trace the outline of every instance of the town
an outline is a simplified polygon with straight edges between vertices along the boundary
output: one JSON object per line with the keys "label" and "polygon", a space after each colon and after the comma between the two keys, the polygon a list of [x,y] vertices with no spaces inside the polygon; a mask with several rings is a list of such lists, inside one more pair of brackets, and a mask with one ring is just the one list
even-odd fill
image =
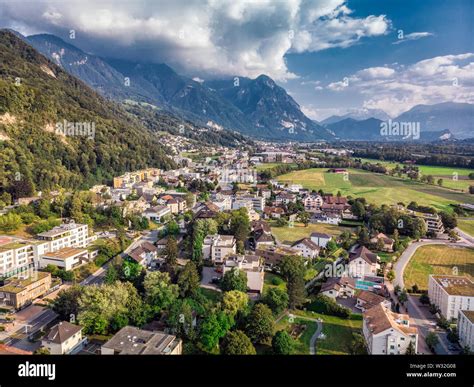
{"label": "town", "polygon": [[[88,190],[70,191],[62,188],[14,199],[4,192],[0,221],[0,312],[0,352],[8,354],[249,354],[467,354],[474,350],[474,285],[462,262],[449,265],[448,256],[462,257],[472,265],[474,239],[461,224],[461,217],[472,218],[473,204],[461,203],[441,211],[414,201],[404,203],[395,196],[392,203],[374,203],[362,194],[343,194],[345,187],[364,176],[412,183],[418,168],[409,163],[389,167],[376,161],[358,159],[350,148],[331,148],[324,144],[284,144],[259,141],[254,149],[242,150],[221,146],[201,148],[179,136],[163,136],[177,169],[146,168],[115,176],[109,185],[95,185]],[[449,266],[443,273],[416,271],[425,256],[439,256]],[[332,178],[335,187],[326,189]]]}

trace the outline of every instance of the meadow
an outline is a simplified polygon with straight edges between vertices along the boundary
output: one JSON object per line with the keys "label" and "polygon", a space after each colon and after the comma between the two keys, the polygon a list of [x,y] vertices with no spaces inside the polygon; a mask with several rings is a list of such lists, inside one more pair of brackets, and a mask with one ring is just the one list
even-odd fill
{"label": "meadow", "polygon": [[315,232],[324,233],[328,234],[332,236],[338,236],[344,231],[348,231],[352,232],[355,229],[348,227],[343,227],[334,225],[318,223],[319,224],[310,224],[306,227],[301,223],[294,223],[294,227],[271,227],[271,231],[273,235],[277,238],[279,242],[284,243],[291,243],[303,238],[310,237],[311,233]]}
{"label": "meadow", "polygon": [[428,282],[428,275],[433,274],[460,275],[466,275],[470,277],[474,277],[474,249],[470,248],[465,248],[441,245],[426,245],[418,248],[405,269],[404,274],[404,282],[406,288],[411,288],[415,283],[421,290],[427,290]]}
{"label": "meadow", "polygon": [[468,203],[474,204],[474,197],[466,193],[458,192],[445,188],[406,179],[354,169],[347,169],[348,175],[330,173],[324,168],[314,168],[305,170],[295,171],[279,176],[278,180],[283,183],[289,183],[302,184],[305,188],[317,190],[321,189],[325,192],[336,194],[339,190],[343,196],[365,197],[369,203],[373,203],[377,205],[388,204],[395,204],[402,202],[406,205],[413,201],[421,205],[431,206],[438,210],[447,211],[453,211],[449,204]]}

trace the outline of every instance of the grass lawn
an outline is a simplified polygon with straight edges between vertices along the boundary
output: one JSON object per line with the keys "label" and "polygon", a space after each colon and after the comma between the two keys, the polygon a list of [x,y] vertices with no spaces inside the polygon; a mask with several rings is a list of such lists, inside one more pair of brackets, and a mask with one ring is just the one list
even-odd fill
{"label": "grass lawn", "polygon": [[298,311],[294,314],[313,318],[321,318],[323,321],[323,334],[327,337],[317,340],[316,345],[316,354],[321,355],[345,355],[350,354],[348,350],[351,342],[353,333],[362,333],[362,316],[354,314],[348,319],[343,319],[339,317],[326,315],[307,311]]}
{"label": "grass lawn", "polygon": [[292,321],[290,324],[290,317],[288,316],[283,317],[276,325],[276,331],[285,330],[290,333],[292,325],[297,324],[301,324],[306,326],[304,331],[300,337],[296,340],[296,344],[294,354],[303,355],[307,355],[310,353],[309,350],[310,342],[311,338],[315,332],[317,327],[317,323],[315,322],[299,318],[295,315],[293,315]]}
{"label": "grass lawn", "polygon": [[306,227],[301,223],[294,223],[294,227],[271,227],[271,231],[274,236],[281,242],[294,242],[298,240],[306,237],[310,237],[311,233],[315,232],[326,233],[333,236],[338,236],[344,231],[352,231],[353,229],[349,227],[344,227],[333,225],[319,223],[317,224],[310,224]]}
{"label": "grass lawn", "polygon": [[434,207],[439,210],[452,211],[449,205],[462,202],[474,204],[474,197],[466,193],[456,192],[449,189],[406,179],[352,169],[347,169],[349,175],[328,173],[326,168],[314,168],[305,170],[292,172],[278,177],[279,182],[301,184],[306,188],[317,190],[322,189],[326,192],[336,194],[339,190],[344,196],[365,197],[371,203],[378,205],[387,204],[395,204],[399,202],[408,203],[415,200],[418,204]]}
{"label": "grass lawn", "polygon": [[266,290],[270,288],[274,288],[276,287],[286,291],[286,283],[284,279],[279,275],[274,273],[266,272],[265,271],[264,280],[263,293],[265,294]]}
{"label": "grass lawn", "polygon": [[211,289],[205,288],[200,288],[201,294],[203,294],[206,298],[215,303],[221,301],[222,295],[222,293]]}
{"label": "grass lawn", "polygon": [[474,237],[474,220],[465,220],[461,218],[459,218],[458,221],[458,227],[463,231]]}
{"label": "grass lawn", "polygon": [[410,288],[416,283],[420,289],[426,290],[428,285],[428,274],[443,274],[452,275],[456,273],[456,269],[459,275],[466,275],[470,277],[474,277],[474,249],[440,245],[429,245],[418,248],[408,264],[404,272],[404,277],[405,287]]}

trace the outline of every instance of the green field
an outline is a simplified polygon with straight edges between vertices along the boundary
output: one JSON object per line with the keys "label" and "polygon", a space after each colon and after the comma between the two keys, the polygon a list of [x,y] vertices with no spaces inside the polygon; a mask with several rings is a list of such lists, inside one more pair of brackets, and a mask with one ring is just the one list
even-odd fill
{"label": "green field", "polygon": [[349,349],[352,339],[352,333],[361,333],[362,325],[362,320],[361,315],[353,315],[348,319],[344,319],[339,317],[305,311],[296,311],[294,315],[299,316],[299,315],[316,319],[321,318],[323,321],[323,333],[326,337],[323,339],[318,339],[316,343],[316,355],[345,355],[349,354]]}
{"label": "green field", "polygon": [[333,236],[338,236],[344,231],[353,231],[353,228],[319,223],[317,224],[310,224],[306,227],[300,223],[295,223],[293,227],[272,227],[271,230],[272,233],[281,243],[286,242],[294,242],[298,240],[306,237],[310,237],[311,233],[315,232],[326,233]]}
{"label": "green field", "polygon": [[255,167],[257,171],[261,171],[273,168],[277,166],[282,165],[296,166],[296,164],[294,163],[286,163],[276,162],[274,163],[264,163],[260,164]]}
{"label": "green field", "polygon": [[470,219],[465,219],[459,218],[458,221],[458,226],[461,230],[474,237],[474,220]]}
{"label": "green field", "polygon": [[[443,186],[452,189],[461,190],[467,192],[470,185],[474,185],[474,180],[470,180],[467,176],[471,173],[474,173],[474,170],[465,168],[437,166],[414,165],[418,167],[422,175],[432,175],[436,182],[439,178],[443,178]],[[403,166],[401,165],[403,164],[390,161],[383,161],[372,159],[367,159],[363,158],[362,161],[376,164],[379,163],[392,170],[397,165]]]}
{"label": "green field", "polygon": [[330,173],[324,168],[315,168],[288,173],[278,177],[279,182],[301,184],[306,188],[317,190],[321,189],[326,192],[336,194],[339,190],[344,196],[365,197],[369,203],[380,205],[385,204],[395,204],[399,202],[407,203],[414,201],[421,205],[431,206],[438,210],[451,211],[450,204],[465,203],[474,204],[474,199],[473,195],[454,191],[449,189],[400,178],[353,169],[348,169],[348,175]]}
{"label": "green field", "polygon": [[440,245],[429,245],[418,248],[408,264],[404,272],[404,277],[405,287],[409,288],[416,284],[421,289],[426,290],[428,283],[428,274],[465,275],[470,277],[474,277],[474,249]]}
{"label": "green field", "polygon": [[281,320],[277,322],[276,327],[276,331],[285,330],[290,333],[292,324],[300,324],[306,327],[304,331],[300,337],[296,340],[296,344],[294,350],[294,354],[303,355],[307,355],[311,352],[309,352],[310,341],[312,336],[315,332],[317,327],[317,323],[312,321],[306,320],[295,316],[292,318],[290,323],[290,316],[284,316]]}

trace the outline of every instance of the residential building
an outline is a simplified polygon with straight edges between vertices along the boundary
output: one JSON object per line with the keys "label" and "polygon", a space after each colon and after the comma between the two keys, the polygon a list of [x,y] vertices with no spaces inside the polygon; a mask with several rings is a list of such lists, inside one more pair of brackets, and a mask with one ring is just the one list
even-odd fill
{"label": "residential building", "polygon": [[40,257],[40,268],[43,268],[49,265],[54,265],[61,269],[66,270],[71,270],[84,264],[90,261],[90,257],[89,253],[87,249],[82,249],[70,247],[66,247],[56,251],[47,253]]}
{"label": "residential building", "polygon": [[278,265],[283,258],[288,255],[297,255],[301,256],[301,251],[291,248],[282,246],[264,245],[256,248],[256,255],[263,257],[265,260],[265,265],[268,269]]}
{"label": "residential building", "polygon": [[83,342],[82,335],[82,327],[65,321],[62,321],[51,328],[50,332],[42,339],[42,346],[48,349],[51,355],[60,355],[69,354],[80,346]]}
{"label": "residential building", "polygon": [[88,225],[72,223],[66,223],[56,227],[48,231],[38,234],[37,238],[48,243],[47,252],[54,252],[63,248],[69,247],[82,248],[86,248],[86,246],[97,238],[88,236]]}
{"label": "residential building", "polygon": [[418,333],[416,328],[410,326],[410,319],[408,315],[395,313],[381,304],[379,304],[363,312],[363,332],[366,342],[369,354],[405,354],[410,343],[413,343],[415,352],[417,352]]}
{"label": "residential building", "polygon": [[133,249],[128,255],[138,263],[145,266],[149,265],[153,260],[157,258],[158,252],[158,248],[151,243],[146,241],[141,243],[141,245]]}
{"label": "residential building", "polygon": [[457,319],[459,310],[474,311],[474,284],[468,277],[462,276],[438,275],[430,275],[428,283],[428,295],[432,304],[436,305],[442,315],[448,320]]}
{"label": "residential building", "polygon": [[319,209],[323,204],[323,200],[321,196],[319,195],[308,195],[310,196],[306,196],[303,200],[303,203],[306,211],[315,211]]}
{"label": "residential building", "polygon": [[310,236],[311,241],[321,248],[325,248],[327,244],[332,238],[332,236],[328,234],[322,233],[313,232]]}
{"label": "residential building", "polygon": [[359,309],[363,312],[368,310],[377,305],[381,304],[389,309],[391,306],[391,302],[383,297],[377,294],[370,291],[364,290],[360,290],[357,294],[356,303],[355,307]]}
{"label": "residential building", "polygon": [[285,192],[281,192],[280,194],[276,195],[275,199],[275,203],[278,207],[278,205],[293,203],[296,203],[297,196],[294,194],[289,193]]}
{"label": "residential building", "polygon": [[225,259],[228,255],[235,254],[236,252],[236,240],[234,236],[230,235],[222,235],[216,234],[214,235],[208,235],[204,240],[202,250],[204,259],[210,259],[213,263],[220,264],[224,263]]}
{"label": "residential building", "polygon": [[249,293],[254,293],[261,294],[263,290],[264,278],[264,269],[261,258],[256,255],[232,255],[227,257],[223,266],[223,271],[224,275],[226,272],[236,268],[245,272],[247,276],[247,285]]}
{"label": "residential building", "polygon": [[321,248],[310,239],[308,238],[303,238],[293,243],[291,246],[293,248],[300,251],[302,256],[309,259],[312,259],[317,257],[319,253],[320,249]]}
{"label": "residential building", "polygon": [[351,298],[354,296],[356,289],[355,282],[355,278],[349,277],[344,276],[342,277],[331,277],[327,278],[326,282],[322,284],[320,293],[324,295],[335,299],[339,297],[344,298]]}
{"label": "residential building", "polygon": [[350,276],[359,278],[363,278],[366,276],[374,276],[377,274],[377,270],[380,268],[378,255],[372,252],[367,248],[362,246],[355,249],[349,254],[349,259],[348,268]]}
{"label": "residential building", "polygon": [[379,233],[370,239],[370,243],[376,246],[379,242],[380,241],[382,241],[383,245],[381,251],[388,252],[393,252],[393,246],[395,241],[394,240],[383,233]]}
{"label": "residential building", "polygon": [[1,235],[0,238],[0,277],[4,278],[12,276],[23,270],[27,270],[35,265],[36,257],[34,246],[32,242],[8,236]]}
{"label": "residential building", "polygon": [[264,207],[264,217],[268,219],[270,218],[272,219],[276,219],[280,218],[285,214],[285,210],[283,208],[279,207],[272,207],[266,206],[268,207]]}
{"label": "residential building", "polygon": [[145,217],[151,221],[157,222],[158,223],[162,223],[166,220],[166,216],[171,216],[171,211],[169,207],[165,206],[155,206],[147,209],[142,213],[142,216]]}
{"label": "residential building", "polygon": [[469,347],[470,351],[474,351],[474,311],[460,310],[458,314],[457,328],[458,332],[459,342],[462,347]]}
{"label": "residential building", "polygon": [[175,336],[159,331],[149,331],[130,326],[126,326],[118,332],[101,347],[101,355],[181,355],[182,351],[182,341]]}
{"label": "residential building", "polygon": [[5,281],[4,286],[0,287],[0,305],[8,306],[15,309],[19,309],[30,303],[37,298],[47,293],[51,287],[51,273],[35,271],[32,276],[26,278],[12,277]]}

